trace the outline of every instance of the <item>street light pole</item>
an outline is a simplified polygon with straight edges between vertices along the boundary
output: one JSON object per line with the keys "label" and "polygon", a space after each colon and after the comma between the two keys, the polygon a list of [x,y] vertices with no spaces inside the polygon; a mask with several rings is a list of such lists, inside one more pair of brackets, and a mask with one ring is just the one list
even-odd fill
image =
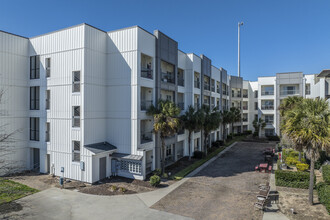
{"label": "street light pole", "polygon": [[244,25],[243,24],[243,22],[239,22],[238,25],[238,77],[240,77],[240,26]]}

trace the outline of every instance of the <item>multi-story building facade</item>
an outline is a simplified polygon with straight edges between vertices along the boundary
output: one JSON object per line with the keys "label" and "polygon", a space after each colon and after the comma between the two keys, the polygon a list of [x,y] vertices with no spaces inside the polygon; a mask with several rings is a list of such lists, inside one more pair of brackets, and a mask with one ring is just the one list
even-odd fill
{"label": "multi-story building facade", "polygon": [[188,148],[188,132],[183,130],[165,140],[166,146],[165,153],[161,151],[159,138],[152,132],[153,126],[153,118],[145,113],[151,105],[156,105],[159,99],[174,101],[181,109],[181,114],[191,105],[198,109],[203,104],[219,110],[228,110],[233,106],[241,109],[242,120],[234,124],[233,128],[227,126],[224,132],[221,126],[210,134],[209,143],[221,139],[232,130],[237,133],[253,129],[252,122],[256,117],[263,117],[268,123],[263,134],[278,134],[278,118],[276,109],[283,97],[296,94],[322,98],[318,91],[328,89],[328,79],[300,73],[278,74],[274,77],[259,77],[258,82],[249,82],[240,77],[230,76],[225,69],[213,66],[210,58],[180,51],[177,42],[158,30],[152,34],[137,26],[106,32],[86,24],[82,24],[65,29],[31,38],[27,38],[0,31],[0,87],[4,92],[0,109],[4,114],[0,115],[2,122],[6,123],[6,131],[20,131],[15,133],[15,150],[9,159],[22,169],[36,169],[44,173],[49,172],[59,176],[91,183],[112,175],[118,175],[130,178],[144,179],[148,173],[160,166],[162,153],[166,156],[166,164],[169,165],[192,152],[202,149],[203,135],[201,131],[193,132],[190,152]]}

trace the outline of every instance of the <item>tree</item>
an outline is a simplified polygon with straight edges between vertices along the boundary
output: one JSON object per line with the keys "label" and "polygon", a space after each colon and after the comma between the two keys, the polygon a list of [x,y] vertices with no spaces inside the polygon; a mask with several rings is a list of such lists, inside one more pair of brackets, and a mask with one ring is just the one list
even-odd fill
{"label": "tree", "polygon": [[309,196],[309,202],[312,206],[313,204],[314,172],[315,162],[319,156],[319,151],[324,150],[329,151],[330,147],[330,109],[328,103],[323,99],[303,99],[302,102],[295,104],[293,108],[284,114],[284,119],[281,128],[282,132],[288,136],[293,142],[301,144],[310,159],[310,173]]}
{"label": "tree", "polygon": [[158,100],[158,104],[156,107],[152,105],[147,111],[147,115],[153,116],[154,119],[153,130],[155,133],[160,135],[161,143],[161,158],[162,156],[161,162],[162,174],[164,173],[165,169],[165,138],[172,136],[177,132],[179,125],[179,119],[178,117],[181,110],[173,102],[160,100],[159,102]]}
{"label": "tree", "polygon": [[253,122],[253,126],[255,129],[255,131],[258,135],[259,136],[260,129],[263,129],[266,125],[266,124],[263,120],[262,118],[257,119],[256,117]]}
{"label": "tree", "polygon": [[[281,119],[281,125],[285,122],[284,119],[285,114],[294,108],[296,104],[298,104],[302,102],[303,101],[303,97],[297,96],[290,96],[286,98],[285,98],[280,105],[279,108]],[[295,142],[292,140],[291,139],[291,143],[293,147],[293,148],[299,152],[299,161],[301,161],[301,152],[303,151],[302,146],[302,145],[297,142]],[[284,138],[286,138],[284,134]]]}
{"label": "tree", "polygon": [[223,141],[225,142],[226,133],[225,130],[227,125],[231,123],[231,112],[226,110],[223,110],[221,113],[221,120],[223,128]]}
{"label": "tree", "polygon": [[231,107],[230,109],[231,121],[232,129],[232,133],[234,133],[234,123],[242,121],[241,120],[241,112],[239,108],[235,107]]}
{"label": "tree", "polygon": [[211,132],[212,131],[217,129],[220,125],[221,120],[220,118],[220,114],[218,111],[212,110],[211,110],[209,106],[205,105],[203,105],[200,112],[201,118],[202,128],[204,136],[204,152],[207,156],[207,144],[209,140],[209,135]]}
{"label": "tree", "polygon": [[[1,123],[0,124],[0,175],[5,175],[11,173],[16,172],[22,169],[18,161],[13,161],[9,158],[15,153],[14,145],[13,144],[16,140],[15,141],[14,135],[20,130],[13,130],[8,132],[7,125],[6,123]],[[0,90],[0,105],[4,95],[4,90]],[[0,117],[5,116],[5,114],[1,112],[0,113]],[[2,122],[5,120],[0,120],[0,122]]]}
{"label": "tree", "polygon": [[189,106],[187,111],[182,115],[180,119],[182,123],[183,128],[188,130],[188,135],[189,161],[191,160],[191,136],[192,132],[197,129],[201,129],[202,125],[202,120],[200,116],[200,110],[194,110],[196,109],[192,106]]}

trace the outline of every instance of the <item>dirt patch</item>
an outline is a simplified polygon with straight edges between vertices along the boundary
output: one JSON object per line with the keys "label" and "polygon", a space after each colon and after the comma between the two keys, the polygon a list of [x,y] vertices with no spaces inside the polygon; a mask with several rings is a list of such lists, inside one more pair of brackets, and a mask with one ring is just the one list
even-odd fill
{"label": "dirt patch", "polygon": [[[322,220],[326,220],[330,219],[330,217],[327,212],[324,206],[318,202],[317,191],[314,191],[314,205],[310,206],[308,202],[308,189],[301,189],[282,187],[277,187],[277,192],[278,190],[280,195],[279,202],[279,207],[281,212],[285,214],[289,218],[295,220],[308,220],[313,219]],[[294,214],[292,214],[292,209],[294,209]]]}
{"label": "dirt patch", "polygon": [[55,185],[53,178],[53,177],[47,174],[43,174],[37,173],[30,171],[25,171],[27,172],[17,173],[15,174],[4,178],[7,179],[12,180],[14,181],[28,186],[35,189],[40,190],[44,190],[50,188]]}
{"label": "dirt patch", "polygon": [[5,203],[0,204],[0,214],[5,214],[13,212],[16,212],[22,210],[23,208],[21,204],[15,202],[15,201],[11,201],[13,202]]}

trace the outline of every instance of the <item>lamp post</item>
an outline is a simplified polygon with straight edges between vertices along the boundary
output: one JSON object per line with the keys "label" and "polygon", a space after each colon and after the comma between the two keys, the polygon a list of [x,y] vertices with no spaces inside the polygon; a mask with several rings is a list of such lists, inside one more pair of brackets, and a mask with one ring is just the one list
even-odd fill
{"label": "lamp post", "polygon": [[240,26],[243,26],[243,22],[239,22],[238,25],[238,77],[240,77]]}

